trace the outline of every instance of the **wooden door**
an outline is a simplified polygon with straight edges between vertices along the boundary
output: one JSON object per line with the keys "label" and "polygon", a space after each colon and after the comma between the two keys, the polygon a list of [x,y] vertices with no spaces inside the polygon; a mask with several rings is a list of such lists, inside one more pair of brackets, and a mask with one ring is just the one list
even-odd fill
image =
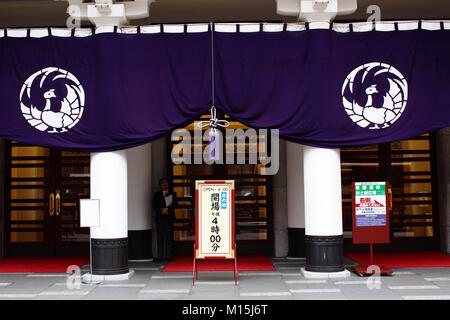
{"label": "wooden door", "polygon": [[89,154],[83,153],[72,153],[13,142],[9,142],[7,146],[6,195],[6,232],[5,247],[7,256],[50,256],[89,255],[89,230],[79,228],[79,198],[89,198]]}

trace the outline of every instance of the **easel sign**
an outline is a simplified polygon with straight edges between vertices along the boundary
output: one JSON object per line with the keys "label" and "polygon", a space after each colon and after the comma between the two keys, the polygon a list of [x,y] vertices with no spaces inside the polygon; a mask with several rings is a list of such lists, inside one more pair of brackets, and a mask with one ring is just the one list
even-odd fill
{"label": "easel sign", "polygon": [[[353,244],[370,244],[370,262],[369,266],[360,266],[352,268],[361,276],[373,274],[373,271],[368,271],[368,267],[373,265],[373,243],[389,243],[390,239],[389,218],[389,213],[392,209],[392,194],[387,181],[382,182],[353,182],[352,188],[353,194],[353,208],[352,212],[353,222]],[[392,270],[383,266],[379,266],[381,274],[392,274]]]}
{"label": "easel sign", "polygon": [[234,211],[234,197],[235,191],[234,180],[200,180],[196,182],[195,198],[196,208],[196,236],[194,248],[193,275],[193,285],[196,277],[198,280],[197,259],[234,259],[234,268],[235,282],[237,285],[237,274],[236,255],[235,234]]}

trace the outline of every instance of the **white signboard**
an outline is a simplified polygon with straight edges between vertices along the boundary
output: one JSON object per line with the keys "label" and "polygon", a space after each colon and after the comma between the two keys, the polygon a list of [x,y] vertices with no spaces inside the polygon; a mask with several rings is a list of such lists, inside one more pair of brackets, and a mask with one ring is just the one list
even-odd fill
{"label": "white signboard", "polygon": [[80,227],[96,227],[100,226],[100,199],[80,199]]}
{"label": "white signboard", "polygon": [[196,230],[196,259],[213,258],[217,258],[234,259],[235,255],[234,216],[234,180],[219,181],[211,180],[209,181],[196,181],[196,205],[197,209]]}

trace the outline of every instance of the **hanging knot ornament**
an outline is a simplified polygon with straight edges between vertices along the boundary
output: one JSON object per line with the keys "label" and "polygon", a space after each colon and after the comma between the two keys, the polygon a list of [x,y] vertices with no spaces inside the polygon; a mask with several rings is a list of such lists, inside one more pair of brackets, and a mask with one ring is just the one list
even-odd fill
{"label": "hanging knot ornament", "polygon": [[229,122],[226,120],[219,120],[217,117],[216,109],[213,105],[211,108],[211,118],[207,121],[201,121],[197,123],[198,128],[203,128],[209,126],[210,128],[208,135],[209,135],[209,160],[212,161],[220,160],[221,151],[220,138],[220,134],[216,127],[221,127],[225,128],[229,126]]}
{"label": "hanging knot ornament", "polygon": [[207,121],[201,121],[197,123],[198,128],[203,128],[209,126],[210,128],[208,135],[209,135],[209,161],[216,161],[221,159],[221,151],[222,149],[220,143],[220,132],[216,129],[219,127],[225,128],[229,126],[229,122],[226,120],[220,120],[217,118],[217,114],[215,106],[215,87],[214,64],[214,38],[213,25],[211,21],[210,25],[211,35],[211,84],[212,82],[211,90],[212,106],[210,110],[211,114],[211,118]]}
{"label": "hanging knot ornament", "polygon": [[223,127],[225,128],[229,126],[229,122],[226,120],[220,120],[217,118],[217,114],[215,106],[212,106],[210,110],[211,112],[211,118],[207,121],[200,121],[196,124],[199,128],[203,128],[208,126],[212,128],[210,129],[217,129],[217,127]]}

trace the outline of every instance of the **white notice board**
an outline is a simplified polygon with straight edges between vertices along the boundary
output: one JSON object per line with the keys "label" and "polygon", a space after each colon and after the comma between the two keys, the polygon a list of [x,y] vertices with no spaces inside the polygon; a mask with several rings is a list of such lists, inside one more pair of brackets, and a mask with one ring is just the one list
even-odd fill
{"label": "white notice board", "polygon": [[80,199],[80,227],[96,227],[100,226],[100,199]]}
{"label": "white notice board", "polygon": [[196,230],[195,253],[197,259],[213,258],[234,259],[235,255],[235,235],[234,212],[234,180],[202,180],[196,182]]}

